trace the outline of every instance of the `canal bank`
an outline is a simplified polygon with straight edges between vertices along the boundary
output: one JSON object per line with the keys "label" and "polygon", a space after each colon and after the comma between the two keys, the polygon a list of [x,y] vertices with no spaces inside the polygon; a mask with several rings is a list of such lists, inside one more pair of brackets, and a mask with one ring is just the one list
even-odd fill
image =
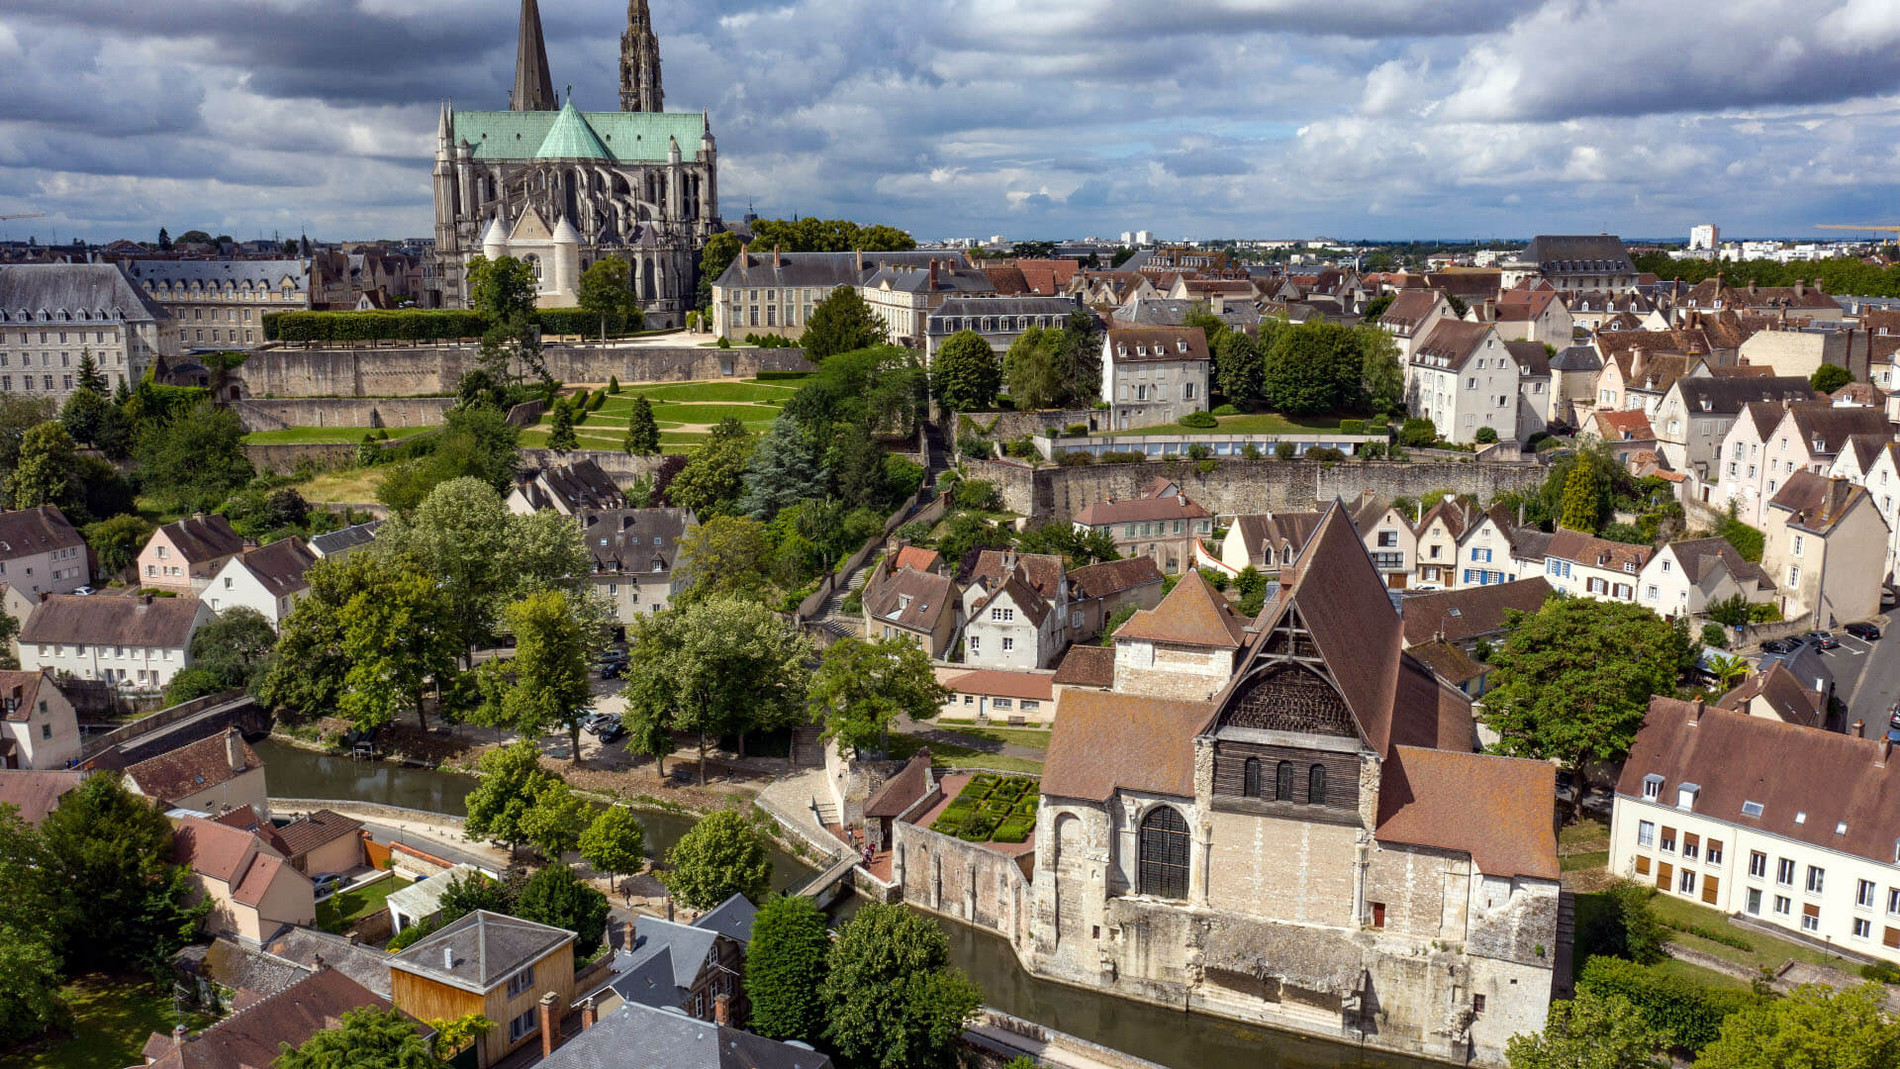
{"label": "canal bank", "polygon": [[[1126,1000],[1033,977],[1021,968],[1013,951],[1000,937],[927,913],[948,935],[953,962],[983,988],[986,1003],[1010,1014],[1173,1069],[1226,1069],[1237,1064],[1269,1069],[1442,1069],[1442,1063],[1353,1047]],[[479,781],[467,775],[329,755],[268,739],[252,745],[265,762],[273,797],[331,798],[463,816],[467,796]],[[646,829],[648,854],[660,855],[698,820],[694,815],[642,808],[638,815]],[[807,862],[775,847],[771,850],[774,888],[785,889],[807,882],[817,871]],[[850,897],[833,910],[836,919],[847,919],[859,900]]]}

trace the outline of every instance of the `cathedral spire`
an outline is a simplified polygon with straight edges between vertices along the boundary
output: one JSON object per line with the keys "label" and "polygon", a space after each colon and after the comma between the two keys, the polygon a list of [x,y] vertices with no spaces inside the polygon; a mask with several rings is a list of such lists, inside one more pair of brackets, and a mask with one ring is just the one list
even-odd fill
{"label": "cathedral spire", "polygon": [[622,39],[620,68],[621,76],[621,110],[629,112],[659,112],[663,110],[663,96],[659,48],[652,24],[647,0],[629,0],[628,28]]}
{"label": "cathedral spire", "polygon": [[509,110],[518,111],[558,110],[558,103],[555,97],[538,8],[536,0],[522,0],[516,75]]}

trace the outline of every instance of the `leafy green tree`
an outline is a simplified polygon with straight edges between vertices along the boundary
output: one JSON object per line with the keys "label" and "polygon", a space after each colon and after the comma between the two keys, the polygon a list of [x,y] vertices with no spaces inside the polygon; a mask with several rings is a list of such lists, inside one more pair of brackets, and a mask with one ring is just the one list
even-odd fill
{"label": "leafy green tree", "polygon": [[1213,312],[1205,301],[1195,301],[1183,317],[1180,325],[1184,328],[1201,329],[1211,352],[1230,329],[1222,318]]}
{"label": "leafy green tree", "polygon": [[763,841],[741,813],[725,808],[704,816],[676,842],[667,855],[668,870],[659,877],[671,894],[693,909],[708,910],[737,892],[756,902],[769,890],[772,864]]}
{"label": "leafy green tree", "polygon": [[70,510],[78,499],[76,447],[70,435],[60,423],[47,421],[26,431],[19,451],[17,465],[6,477],[5,488],[9,502],[14,509],[29,509],[50,505]]}
{"label": "leafy green tree", "polygon": [[511,489],[518,464],[519,429],[507,424],[505,414],[490,404],[459,405],[449,411],[433,452],[424,457],[391,465],[377,488],[377,499],[399,513],[411,511],[440,484],[464,477],[477,478],[501,495]]}
{"label": "leafy green tree", "polygon": [[446,1060],[470,1046],[493,1029],[496,1024],[480,1013],[470,1013],[454,1019],[432,1019],[426,1022],[428,1026],[434,1033],[431,1048],[436,1057]]}
{"label": "leafy green tree", "polygon": [[1278,332],[1264,358],[1262,389],[1267,404],[1276,411],[1291,414],[1312,414],[1360,409],[1363,405],[1363,363],[1360,345],[1353,329],[1320,320],[1291,326]]}
{"label": "leafy green tree", "polygon": [[194,669],[210,673],[220,685],[216,689],[237,689],[249,687],[253,679],[266,665],[276,644],[277,636],[269,621],[258,611],[246,606],[238,606],[226,610],[198,630],[192,637],[190,652]]}
{"label": "leafy green tree", "polygon": [[1723,1021],[1718,1039],[1701,1050],[1695,1062],[1696,1069],[1889,1069],[1900,1066],[1900,1023],[1884,1009],[1885,987],[1870,983],[1837,992],[1819,985],[1801,985],[1787,996],[1741,1009]]}
{"label": "leafy green tree", "polygon": [[71,902],[64,911],[58,949],[67,962],[84,962],[88,968],[140,967],[157,975],[169,975],[172,955],[196,937],[197,926],[209,910],[185,866],[172,864],[175,832],[171,823],[148,799],[131,794],[116,775],[94,775],[66,795],[41,824],[39,838],[44,848],[38,859],[48,888],[84,889],[83,903]]}
{"label": "leafy green tree", "polygon": [[1050,522],[1023,532],[1016,540],[1016,549],[1023,554],[1036,553],[1059,554],[1064,557],[1065,567],[1072,569],[1095,563],[1120,560],[1121,556],[1112,538],[1105,532],[1092,528],[1085,533],[1078,533],[1072,524]]}
{"label": "leafy green tree", "polygon": [[470,300],[473,308],[498,323],[531,319],[534,313],[539,284],[532,266],[524,260],[503,256],[493,260],[477,254],[468,261],[466,270]]}
{"label": "leafy green tree", "polygon": [[1749,620],[1749,604],[1745,596],[1738,592],[1731,597],[1707,604],[1705,615],[1716,624],[1737,627],[1745,625]]}
{"label": "leafy green tree", "polygon": [[1224,331],[1213,345],[1213,352],[1216,382],[1227,402],[1239,406],[1250,405],[1259,399],[1263,372],[1263,357],[1256,341],[1242,331]]}
{"label": "leafy green tree", "polygon": [[696,307],[703,314],[710,314],[712,303],[712,286],[743,250],[743,246],[735,234],[724,230],[711,236],[701,252]]}
{"label": "leafy green tree", "polygon": [[916,1069],[953,1064],[954,1044],[971,1014],[981,1005],[982,994],[975,984],[950,964],[948,938],[934,921],[898,905],[868,904],[842,928],[830,954],[828,972],[822,988],[827,1008],[826,1038],[849,1064],[886,1069]]}
{"label": "leafy green tree", "polygon": [[592,695],[587,660],[603,643],[577,610],[576,602],[560,589],[547,589],[505,606],[504,622],[517,641],[513,659],[486,661],[479,675],[485,701],[474,717],[479,722],[506,728],[532,739],[558,727],[568,735],[572,763],[581,764],[580,722],[587,714]]}
{"label": "leafy green tree", "polygon": [[771,546],[765,525],[748,517],[715,516],[709,520],[687,530],[679,540],[678,557],[680,567],[691,581],[675,600],[675,605],[724,598],[763,602],[771,589],[771,579],[767,571],[771,560]]}
{"label": "leafy green tree", "polygon": [[1810,375],[1810,384],[1812,389],[1820,393],[1832,394],[1855,381],[1853,373],[1846,368],[1835,364],[1823,363]]}
{"label": "leafy green tree", "polygon": [[580,838],[578,848],[582,858],[597,870],[608,875],[610,887],[617,885],[616,876],[638,872],[644,864],[644,828],[631,809],[622,805],[609,805],[596,815]]}
{"label": "leafy green tree", "polygon": [[667,486],[666,496],[673,505],[694,510],[702,522],[714,516],[733,512],[745,490],[744,477],[753,449],[753,441],[743,433],[738,437],[714,438],[693,453],[686,464]]}
{"label": "leafy green tree", "polygon": [[629,414],[628,427],[623,447],[625,452],[631,455],[650,456],[660,452],[660,432],[650,403],[644,394],[633,398]]}
{"label": "leafy green tree", "polygon": [[788,252],[906,251],[916,248],[915,240],[907,233],[897,228],[882,224],[865,226],[849,220],[822,220],[812,216],[796,219],[754,220],[752,224],[754,239],[748,248],[756,252],[768,252],[775,248]]}
{"label": "leafy green tree", "polygon": [[1544,1031],[1512,1036],[1505,1050],[1511,1069],[1666,1069],[1669,1063],[1663,1055],[1666,1038],[1650,1026],[1636,1007],[1620,996],[1580,991],[1573,1000],[1552,1002]]}
{"label": "leafy green tree", "polygon": [[0,394],[0,472],[9,473],[19,465],[21,451],[27,431],[44,423],[55,420],[58,414],[51,397],[42,395]]}
{"label": "leafy green tree", "polygon": [[814,307],[799,341],[808,359],[817,365],[834,355],[879,346],[886,341],[886,326],[852,286],[841,286],[834,289]]}
{"label": "leafy green tree", "polygon": [[797,895],[776,895],[762,904],[754,921],[746,960],[745,989],[750,1006],[750,1030],[767,1038],[813,1042],[820,1038],[826,1021],[822,992],[831,945],[826,917],[811,899]]}
{"label": "leafy green tree", "polygon": [[556,779],[537,794],[531,807],[523,814],[521,824],[527,841],[552,863],[577,848],[590,816],[590,807],[563,781]]}
{"label": "leafy green tree", "polygon": [[965,329],[945,340],[938,348],[930,368],[930,386],[932,395],[944,410],[952,412],[986,411],[994,408],[1002,380],[1001,364],[995,352],[980,333]]}
{"label": "leafy green tree", "polygon": [[840,425],[826,454],[825,466],[831,477],[832,489],[836,498],[848,508],[867,507],[882,511],[892,503],[887,476],[886,453],[873,438],[870,428]]}
{"label": "leafy green tree", "polygon": [[572,406],[564,398],[556,400],[550,415],[550,427],[548,437],[548,448],[561,452],[575,450],[580,446],[574,424],[574,414]]}
{"label": "leafy green tree", "polygon": [[583,637],[590,654],[606,641],[606,605],[595,595],[591,579],[594,565],[584,540],[583,529],[570,518],[549,509],[521,515],[505,514],[501,552],[509,567],[496,577],[494,603],[502,606],[544,591],[557,590],[567,595],[570,608],[587,629]]}
{"label": "leafy green tree", "polygon": [[479,763],[483,774],[479,783],[466,799],[466,831],[471,836],[507,842],[512,849],[530,838],[524,821],[539,795],[561,780],[540,766],[540,752],[531,739],[522,739],[509,746],[495,748],[483,754]]}
{"label": "leafy green tree", "polygon": [[625,748],[629,753],[655,758],[657,775],[664,778],[666,774],[664,764],[666,758],[678,749],[674,731],[675,711],[671,706],[660,701],[637,702],[630,699],[623,715],[623,725],[628,733]]}
{"label": "leafy green tree", "polygon": [[868,641],[845,636],[827,648],[810,684],[810,701],[823,717],[826,738],[835,740],[840,748],[856,752],[887,747],[889,725],[901,714],[920,721],[934,717],[950,694],[936,679],[928,656],[912,641],[894,638]]}
{"label": "leafy green tree", "polygon": [[0,1043],[11,1045],[26,1041],[54,1029],[68,1026],[71,1020],[70,1010],[62,994],[63,982],[60,972],[60,960],[48,943],[44,933],[8,923],[0,923]]}
{"label": "leafy green tree", "polygon": [[102,394],[81,387],[70,394],[60,412],[60,422],[75,441],[91,446],[97,445],[107,422],[107,414],[111,409],[110,400]]}
{"label": "leafy green tree", "polygon": [[1035,326],[1019,335],[1006,352],[1003,364],[1003,375],[1011,400],[1019,410],[1047,409],[1060,405],[1070,394],[1062,348],[1062,335],[1059,329]]}
{"label": "leafy green tree", "polygon": [[431,686],[441,686],[457,677],[458,663],[467,650],[458,637],[457,621],[450,613],[435,581],[405,569],[381,579],[373,589],[357,594],[343,610],[342,652],[349,665],[337,711],[361,730],[391,723],[405,706],[414,709],[419,728],[428,729],[426,701]]}
{"label": "leafy green tree", "polygon": [[235,411],[200,401],[159,422],[142,424],[138,432],[135,449],[144,489],[176,511],[209,511],[224,501],[231,493],[251,481],[256,474],[241,443],[245,431]]}
{"label": "leafy green tree", "polygon": [[1588,533],[1595,532],[1601,517],[1599,506],[1601,490],[1594,466],[1580,463],[1571,468],[1564,485],[1560,526],[1566,529]]}
{"label": "leafy green tree", "polygon": [[316,1032],[300,1046],[293,1049],[287,1043],[272,1064],[277,1069],[438,1069],[445,1064],[438,1060],[414,1019],[394,1008],[361,1007],[344,1013],[338,1026]]}
{"label": "leafy green tree", "polygon": [[1239,598],[1237,608],[1244,615],[1250,617],[1257,616],[1264,606],[1267,583],[1265,576],[1250,563],[1238,573],[1234,581],[1234,586]]}
{"label": "leafy green tree", "polygon": [[568,865],[556,862],[543,867],[526,884],[517,903],[516,915],[524,919],[576,932],[575,953],[577,958],[591,957],[601,947],[609,910],[607,899],[600,891],[582,882]]}
{"label": "leafy green tree", "polygon": [[[1651,695],[1670,695],[1694,648],[1685,624],[1677,627],[1638,605],[1583,598],[1552,598],[1536,614],[1517,614],[1507,621],[1514,630],[1493,657],[1496,683],[1486,696],[1485,722],[1502,737],[1498,749],[1512,755],[1559,761],[1585,783],[1581,773],[1587,762],[1618,762],[1625,757],[1644,718]],[[1573,808],[1580,812],[1584,791],[1579,787]]]}
{"label": "leafy green tree", "polygon": [[469,913],[480,911],[509,915],[515,914],[522,881],[512,875],[506,879],[491,879],[478,871],[450,878],[439,900],[443,926]]}
{"label": "leafy green tree", "polygon": [[625,329],[636,330],[644,324],[644,317],[630,284],[630,265],[619,256],[608,256],[597,261],[584,272],[580,281],[577,300],[579,308],[600,316],[602,336],[604,340],[609,318],[619,321]]}
{"label": "leafy green tree", "polygon": [[161,227],[157,240],[157,248],[161,251],[170,251],[174,246],[173,240],[170,236],[166,228]]}
{"label": "leafy green tree", "polygon": [[1402,409],[1404,397],[1403,374],[1398,346],[1393,336],[1375,325],[1367,324],[1354,328],[1354,338],[1359,351],[1361,371],[1360,392],[1369,411],[1373,413],[1390,413]]}
{"label": "leafy green tree", "polygon": [[291,710],[303,716],[327,715],[341,704],[350,664],[343,647],[347,607],[360,592],[373,591],[389,572],[379,555],[366,552],[317,561],[304,575],[310,589],[283,622],[274,656],[259,688],[259,698],[272,707]]}
{"label": "leafy green tree", "polygon": [[379,532],[375,548],[378,555],[403,561],[435,584],[461,657],[471,648],[491,642],[503,600],[513,592],[516,576],[509,573],[511,518],[499,493],[479,479],[463,476],[438,484],[406,514],[392,516]]}
{"label": "leafy green tree", "polygon": [[744,492],[734,507],[739,512],[760,521],[770,521],[784,508],[822,495],[825,487],[825,473],[818,446],[794,419],[781,412],[754,449],[743,474]]}
{"label": "leafy green tree", "polygon": [[629,708],[699,736],[700,783],[705,783],[705,752],[708,739],[752,731],[789,727],[805,718],[811,644],[773,611],[752,601],[717,597],[639,619],[629,630],[631,660],[625,692]]}

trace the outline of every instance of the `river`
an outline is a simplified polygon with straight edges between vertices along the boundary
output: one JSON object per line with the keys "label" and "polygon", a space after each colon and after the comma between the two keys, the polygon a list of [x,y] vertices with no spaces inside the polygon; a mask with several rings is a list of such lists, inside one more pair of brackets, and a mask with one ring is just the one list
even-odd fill
{"label": "river", "polygon": [[[1258,1069],[1427,1069],[1439,1063],[1252,1027],[1203,1015],[1188,1016],[1179,1012],[1038,979],[1025,972],[1003,938],[949,920],[938,921],[949,938],[953,961],[983,989],[986,1003],[1013,1015],[1176,1069],[1221,1069],[1242,1064]],[[263,739],[252,746],[265,762],[272,797],[353,800],[464,816],[465,800],[477,781],[465,775],[331,756]],[[649,854],[664,852],[695,822],[693,816],[641,809]],[[772,848],[773,886],[781,890],[805,882],[816,870],[787,852]],[[856,904],[849,897],[835,909],[845,917]]]}

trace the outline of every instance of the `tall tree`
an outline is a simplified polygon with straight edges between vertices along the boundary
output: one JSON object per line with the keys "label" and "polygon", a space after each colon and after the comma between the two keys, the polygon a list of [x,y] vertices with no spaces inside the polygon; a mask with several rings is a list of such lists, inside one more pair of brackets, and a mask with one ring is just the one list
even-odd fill
{"label": "tall tree", "polygon": [[632,455],[649,456],[660,452],[660,434],[650,402],[643,394],[633,398],[629,414],[628,427],[623,447],[625,452]]}
{"label": "tall tree", "polygon": [[579,307],[599,316],[603,341],[610,320],[620,323],[622,329],[638,330],[643,324],[643,315],[630,284],[630,268],[628,262],[617,256],[608,256],[596,261],[582,274],[577,298]]}
{"label": "tall tree", "polygon": [[247,606],[236,606],[226,610],[192,635],[190,650],[193,668],[211,672],[221,689],[248,688],[257,673],[264,669],[275,646],[277,636],[269,621],[258,611]]}
{"label": "tall tree", "polygon": [[762,521],[770,521],[781,509],[824,494],[825,476],[819,449],[802,427],[791,417],[781,413],[754,448],[743,475],[745,491],[734,506],[736,511]]}
{"label": "tall tree", "polygon": [[445,1064],[437,1059],[414,1019],[394,1008],[362,1007],[344,1012],[337,1026],[316,1032],[295,1049],[284,1043],[282,1051],[272,1063],[275,1069],[438,1069]]}
{"label": "tall tree", "polygon": [[754,444],[747,435],[721,437],[716,429],[714,437],[693,453],[686,464],[667,486],[666,496],[674,506],[693,509],[702,522],[716,515],[732,513],[745,489],[744,476]]}
{"label": "tall tree", "polygon": [[1515,616],[1509,638],[1492,656],[1496,682],[1486,696],[1484,721],[1502,737],[1498,747],[1503,753],[1558,761],[1573,771],[1579,787],[1573,807],[1580,812],[1583,800],[1583,767],[1589,762],[1617,762],[1627,755],[1653,694],[1669,695],[1695,648],[1685,624],[1673,625],[1638,605],[1583,598],[1553,598],[1534,614]]}
{"label": "tall tree", "polygon": [[75,441],[91,446],[97,445],[107,428],[108,414],[111,410],[110,400],[102,393],[82,387],[71,392],[60,411],[59,420]]}
{"label": "tall tree", "polygon": [[900,905],[871,904],[865,906],[843,927],[832,949],[823,989],[829,1021],[825,1036],[849,1064],[884,1069],[916,1069],[953,1064],[954,1043],[981,1002],[981,991],[949,962],[948,938],[935,922]]}
{"label": "tall tree", "polygon": [[1277,411],[1292,414],[1313,414],[1360,409],[1363,403],[1362,354],[1353,329],[1326,322],[1308,322],[1280,330],[1265,354],[1262,387],[1266,403]]}
{"label": "tall tree", "polygon": [[930,386],[932,395],[946,412],[986,411],[994,408],[1002,379],[1002,368],[998,356],[980,333],[963,329],[939,345],[930,368]]}
{"label": "tall tree", "polygon": [[472,647],[491,641],[504,597],[512,592],[514,576],[509,573],[508,544],[511,520],[499,493],[479,479],[464,476],[440,483],[406,515],[399,513],[385,522],[374,548],[381,555],[408,560],[419,574],[430,577],[438,588],[438,598],[444,602],[462,657]]}
{"label": "tall tree", "polygon": [[723,808],[701,818],[667,853],[667,869],[660,878],[671,894],[693,909],[708,910],[737,892],[756,902],[769,890],[772,865],[764,843],[740,812]]}
{"label": "tall tree", "polygon": [[826,737],[855,752],[887,747],[889,725],[901,714],[920,721],[934,717],[951,694],[936,679],[928,656],[913,642],[896,638],[868,641],[845,636],[828,647],[811,681],[810,698],[824,719]]}
{"label": "tall tree", "polygon": [[581,881],[570,867],[557,861],[542,868],[526,883],[517,902],[515,914],[524,919],[576,932],[574,951],[576,958],[589,957],[601,947],[610,906],[602,892]]}
{"label": "tall tree", "polygon": [[1066,397],[1068,385],[1061,347],[1062,337],[1058,329],[1032,326],[1012,343],[1004,358],[1003,375],[1011,399],[1018,410],[1033,410],[1055,407]]}
{"label": "tall tree", "polygon": [[528,841],[551,863],[559,863],[564,856],[576,849],[586,828],[591,809],[564,781],[556,780],[537,794],[532,805],[522,816],[522,829]]}
{"label": "tall tree", "polygon": [[1595,532],[1600,519],[1599,505],[1601,490],[1594,467],[1586,463],[1579,463],[1572,467],[1564,483],[1562,498],[1562,509],[1559,525],[1566,529],[1588,533]]}
{"label": "tall tree", "polygon": [[522,739],[506,747],[499,747],[485,752],[480,759],[481,779],[467,797],[465,827],[470,836],[507,842],[512,849],[530,838],[524,820],[539,796],[561,782],[557,776],[541,767],[539,751],[532,740]]}
{"label": "tall tree", "polygon": [[583,859],[596,869],[608,875],[610,888],[618,885],[617,876],[638,872],[644,864],[645,829],[629,807],[617,804],[607,806],[596,815],[580,838],[578,848]]}
{"label": "tall tree", "polygon": [[558,452],[572,451],[580,447],[574,422],[574,409],[566,398],[556,398],[550,414],[550,422],[547,442],[548,448]]}
{"label": "tall tree", "polygon": [[771,547],[766,527],[757,521],[746,517],[717,516],[688,530],[680,537],[678,553],[679,567],[690,580],[690,584],[674,601],[679,605],[725,597],[763,603],[771,589],[771,580],[767,570],[771,562]]}
{"label": "tall tree", "polygon": [[344,646],[347,607],[360,592],[372,591],[389,573],[384,561],[376,553],[360,552],[341,558],[327,558],[316,562],[304,575],[310,589],[282,623],[275,654],[259,688],[259,698],[274,709],[289,709],[305,717],[329,714],[341,704],[350,665]]}
{"label": "tall tree", "polygon": [[1588,989],[1580,991],[1573,1000],[1551,1003],[1545,1029],[1539,1033],[1521,1033],[1511,1037],[1505,1050],[1511,1069],[1665,1069],[1669,1063],[1663,1056],[1666,1038],[1647,1023],[1639,1010],[1623,997],[1614,994],[1600,995]]}
{"label": "tall tree", "polygon": [[58,413],[50,396],[40,395],[0,394],[0,473],[9,473],[18,466],[25,435],[30,429],[57,418]]}
{"label": "tall tree", "polygon": [[1380,414],[1394,412],[1402,407],[1404,392],[1403,376],[1397,343],[1392,336],[1375,325],[1363,324],[1354,328],[1354,336],[1359,351],[1361,371],[1360,393],[1371,412]]}
{"label": "tall tree", "polygon": [[1731,1014],[1723,1021],[1718,1038],[1702,1049],[1694,1063],[1697,1069],[1893,1069],[1900,1064],[1900,1022],[1884,1008],[1887,989],[1874,982],[1838,991],[1817,985],[1801,985],[1786,997],[1766,1001]]}
{"label": "tall tree", "polygon": [[749,1026],[757,1034],[774,1039],[813,1042],[820,1038],[825,1024],[825,1006],[821,995],[831,943],[825,916],[811,899],[801,895],[775,895],[761,906],[754,921],[746,960],[745,989],[751,1012]]}
{"label": "tall tree", "polygon": [[814,307],[800,341],[808,359],[819,364],[837,354],[870,348],[885,343],[886,327],[853,286],[839,286]]}
{"label": "tall tree", "polygon": [[696,308],[703,313],[710,314],[712,299],[712,285],[737,257],[744,248],[736,236],[727,230],[711,235],[701,253]]}
{"label": "tall tree", "polygon": [[75,444],[65,428],[57,422],[46,422],[25,431],[16,466],[6,478],[5,487],[10,506],[15,509],[29,509],[47,505],[70,509],[78,499],[78,488],[75,484],[77,461]]}
{"label": "tall tree", "polygon": [[1259,399],[1263,370],[1262,355],[1254,339],[1242,331],[1230,331],[1223,333],[1213,347],[1216,382],[1228,403],[1238,406],[1250,405]]}
{"label": "tall tree", "polygon": [[178,511],[210,511],[254,477],[255,471],[242,444],[244,430],[236,412],[201,400],[179,410],[161,422],[147,421],[139,427],[135,450],[144,489]]}
{"label": "tall tree", "polygon": [[525,261],[505,255],[494,260],[478,255],[469,259],[466,269],[471,305],[497,323],[531,319],[536,307],[536,297],[539,286],[533,267]]}
{"label": "tall tree", "polygon": [[587,714],[592,695],[588,669],[589,654],[601,645],[579,613],[575,601],[558,588],[533,593],[503,609],[504,623],[516,640],[515,657],[486,662],[479,673],[484,702],[474,719],[533,739],[557,727],[568,735],[572,763],[581,764],[580,722]]}
{"label": "tall tree", "polygon": [[60,959],[49,944],[46,933],[0,921],[0,1043],[12,1045],[32,1039],[55,1028],[67,1027],[71,1020],[70,1010],[62,994],[63,980],[60,971]]}
{"label": "tall tree", "polygon": [[382,571],[342,608],[341,653],[347,665],[337,711],[361,730],[393,722],[403,707],[414,709],[419,728],[428,728],[426,701],[431,686],[445,689],[457,680],[459,663],[467,651],[450,599],[444,598],[440,583],[401,560],[387,558],[379,562]]}

